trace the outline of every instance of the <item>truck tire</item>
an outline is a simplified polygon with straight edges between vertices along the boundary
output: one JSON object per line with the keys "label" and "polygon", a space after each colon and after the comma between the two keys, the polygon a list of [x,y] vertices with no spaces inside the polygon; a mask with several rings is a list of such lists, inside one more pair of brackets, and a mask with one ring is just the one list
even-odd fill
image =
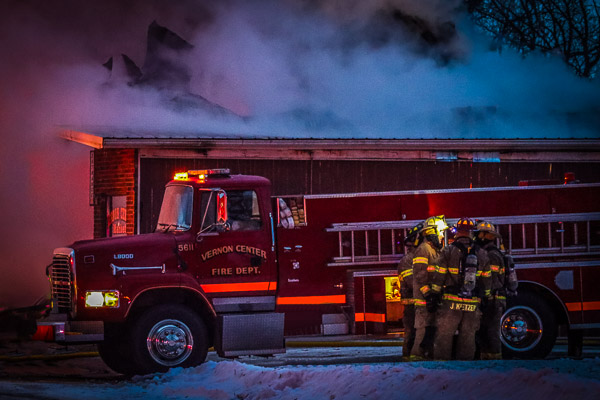
{"label": "truck tire", "polygon": [[500,335],[503,346],[503,354],[505,358],[516,358],[527,359],[544,358],[550,353],[556,341],[557,333],[556,317],[549,306],[541,297],[528,292],[522,292],[513,298],[509,298],[506,312],[502,316],[500,327]]}
{"label": "truck tire", "polygon": [[208,350],[208,338],[206,326],[201,317],[186,306],[175,304],[173,305],[163,305],[150,308],[140,315],[133,323],[131,342],[132,358],[135,365],[136,373],[143,374],[158,372],[164,372],[173,367],[189,367],[198,365],[205,361]]}
{"label": "truck tire", "polygon": [[105,325],[105,339],[97,345],[98,351],[101,358],[109,368],[118,373],[126,375],[133,375],[135,371],[131,356],[129,337],[127,328],[123,324]]}

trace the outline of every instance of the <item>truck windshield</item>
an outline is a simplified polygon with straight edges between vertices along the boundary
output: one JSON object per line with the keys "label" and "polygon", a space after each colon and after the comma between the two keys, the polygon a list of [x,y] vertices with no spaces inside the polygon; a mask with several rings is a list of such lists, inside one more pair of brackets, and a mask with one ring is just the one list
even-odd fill
{"label": "truck windshield", "polygon": [[171,185],[166,188],[160,213],[157,226],[157,231],[186,230],[190,229],[192,219],[193,191],[192,187],[176,185]]}

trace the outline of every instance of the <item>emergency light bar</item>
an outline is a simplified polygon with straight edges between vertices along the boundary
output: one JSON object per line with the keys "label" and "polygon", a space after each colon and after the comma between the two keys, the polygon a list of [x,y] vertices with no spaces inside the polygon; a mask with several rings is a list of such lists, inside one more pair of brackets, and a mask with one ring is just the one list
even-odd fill
{"label": "emergency light bar", "polygon": [[193,176],[197,176],[199,180],[203,180],[207,177],[213,175],[223,175],[227,176],[230,174],[230,170],[227,168],[220,168],[216,169],[191,170],[189,170],[186,172],[175,173],[174,180],[185,180],[189,179],[189,177]]}

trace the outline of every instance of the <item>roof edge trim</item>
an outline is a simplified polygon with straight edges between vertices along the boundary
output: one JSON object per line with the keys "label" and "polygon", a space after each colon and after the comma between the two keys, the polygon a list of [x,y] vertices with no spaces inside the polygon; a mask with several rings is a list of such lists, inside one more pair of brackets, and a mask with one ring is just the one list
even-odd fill
{"label": "roof edge trim", "polygon": [[557,152],[572,151],[595,152],[600,151],[600,140],[596,139],[286,139],[246,139],[234,138],[230,139],[212,138],[114,138],[104,138],[103,146],[114,148],[213,148],[245,149],[254,148],[278,148],[310,150],[333,149],[337,150],[364,149],[426,150],[431,151],[472,151],[476,150],[481,152],[498,151],[548,151]]}
{"label": "roof edge trim", "polygon": [[96,149],[102,149],[104,144],[104,138],[98,136],[83,132],[72,130],[60,130],[59,136],[64,139],[85,145],[89,146]]}

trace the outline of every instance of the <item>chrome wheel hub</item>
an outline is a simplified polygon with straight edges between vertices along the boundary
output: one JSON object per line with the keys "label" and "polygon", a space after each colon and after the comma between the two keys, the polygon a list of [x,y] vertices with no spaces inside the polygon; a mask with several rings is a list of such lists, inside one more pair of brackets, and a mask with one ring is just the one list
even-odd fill
{"label": "chrome wheel hub", "polygon": [[535,311],[529,307],[523,306],[516,306],[506,311],[502,317],[500,329],[501,339],[505,346],[514,351],[520,351],[522,352],[530,350],[538,344],[542,337],[542,330],[543,328],[541,319]]}
{"label": "chrome wheel hub", "polygon": [[177,320],[163,320],[153,326],[148,335],[147,340],[147,347],[150,355],[157,363],[167,366],[174,366],[180,364],[188,358],[193,349],[193,336],[188,326],[182,322]]}

